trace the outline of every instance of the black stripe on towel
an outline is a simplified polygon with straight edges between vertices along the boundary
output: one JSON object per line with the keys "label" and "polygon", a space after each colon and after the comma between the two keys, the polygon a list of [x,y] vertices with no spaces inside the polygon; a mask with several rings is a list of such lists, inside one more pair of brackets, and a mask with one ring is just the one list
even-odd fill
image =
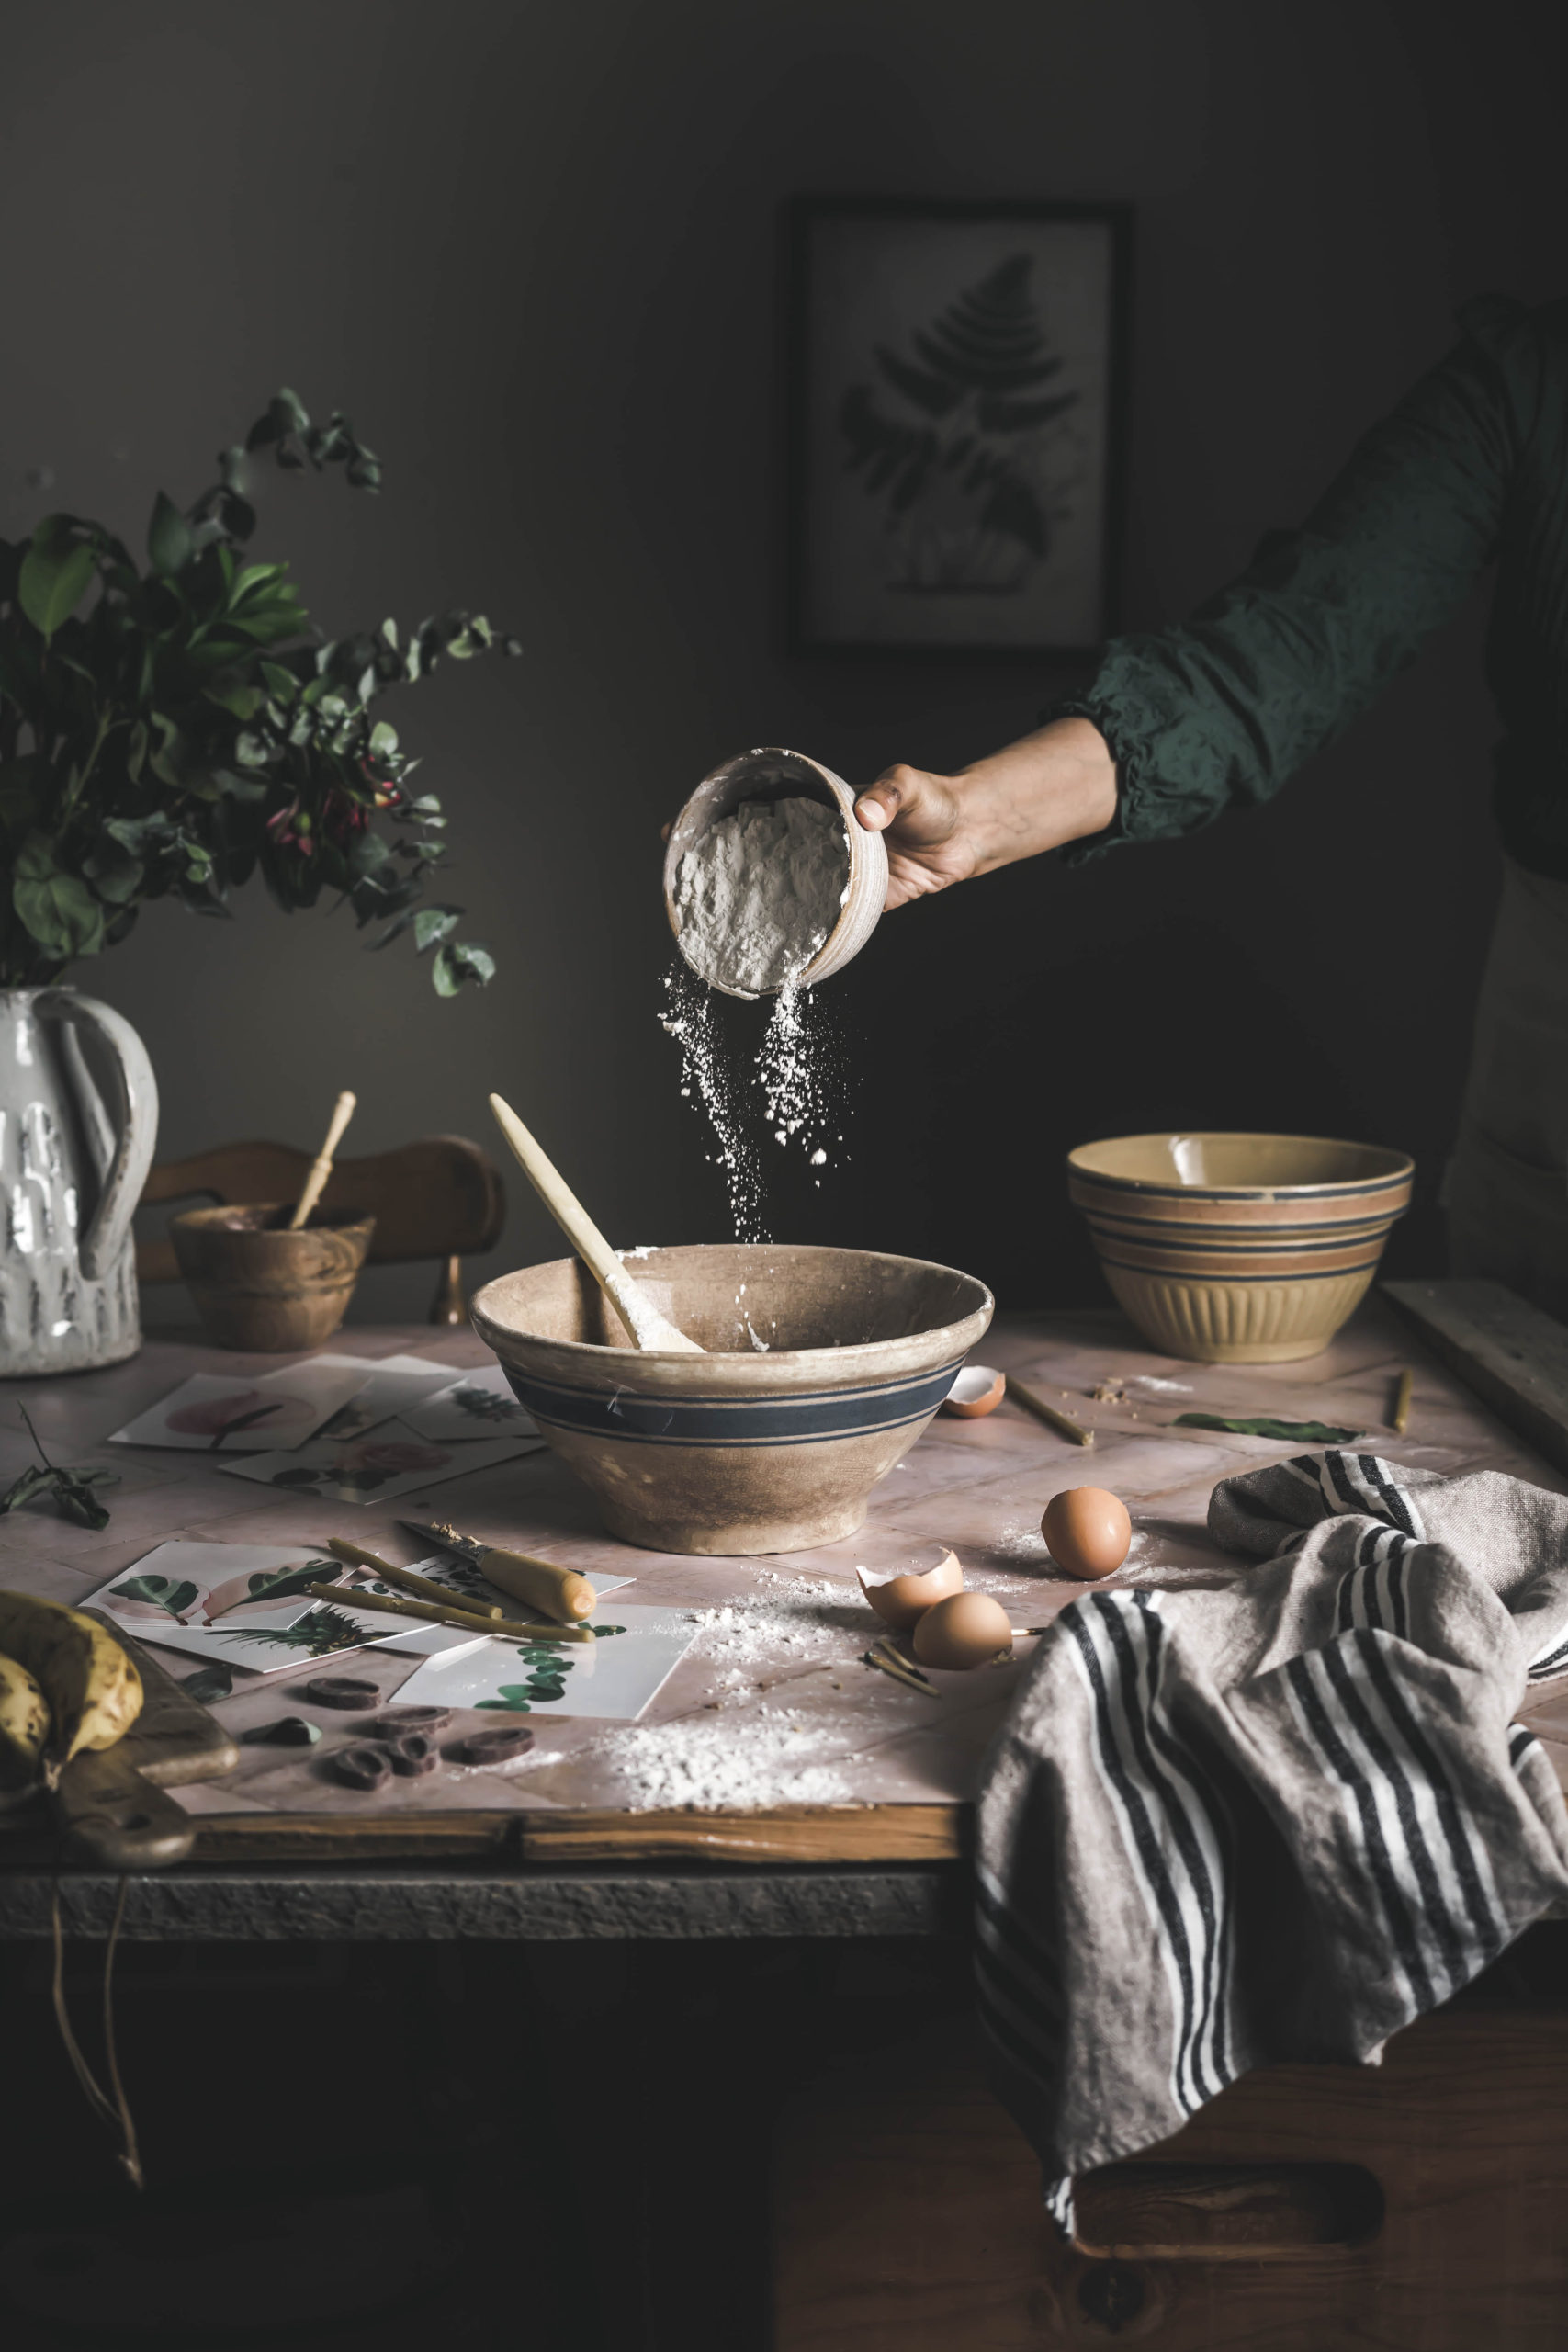
{"label": "black stripe on towel", "polygon": [[[1324,1664],[1345,1714],[1393,1795],[1401,1833],[1419,1890],[1422,1913],[1427,1931],[1438,1947],[1451,1991],[1468,1976],[1465,1945],[1448,1909],[1435,1860],[1416,1809],[1414,1791],[1401,1758],[1386,1737],[1350,1671],[1344,1648],[1337,1645],[1323,1652]],[[1351,1638],[1357,1655],[1371,1671],[1371,1655],[1378,1649],[1376,1634],[1361,1628]],[[1458,1823],[1443,1824],[1451,1850]]]}
{"label": "black stripe on towel", "polygon": [[1393,1869],[1370,1784],[1344,1745],[1314,1683],[1304,1657],[1299,1656],[1286,1662],[1285,1671],[1313,1737],[1334,1773],[1354,1800],[1370,1874],[1381,1898],[1395,1948],[1416,1996],[1418,2011],[1433,2007],[1436,1996],[1405,1901]]}
{"label": "black stripe on towel", "polygon": [[1077,1647],[1093,1698],[1097,1744],[1104,1773],[1115,1792],[1129,1827],[1145,1881],[1154,1894],[1158,1925],[1169,1948],[1181,1994],[1178,2035],[1179,2052],[1189,2050],[1197,2017],[1194,1962],[1178,1894],[1172,1882],[1145,1797],[1125,1768],[1114,1733],[1110,1694],[1092,1637],[1078,1612],[1094,1602],[1069,1604],[1056,1622],[1068,1628]]}

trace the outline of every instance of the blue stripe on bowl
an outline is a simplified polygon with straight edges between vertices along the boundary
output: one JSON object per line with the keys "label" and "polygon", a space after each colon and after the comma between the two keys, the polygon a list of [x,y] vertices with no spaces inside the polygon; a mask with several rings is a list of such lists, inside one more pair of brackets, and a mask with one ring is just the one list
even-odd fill
{"label": "blue stripe on bowl", "polygon": [[1142,1233],[1120,1227],[1108,1229],[1093,1217],[1087,1219],[1097,1242],[1143,1248],[1162,1254],[1222,1258],[1320,1257],[1376,1244],[1381,1250],[1384,1238],[1381,1231],[1371,1234],[1356,1231],[1340,1242],[1312,1241],[1295,1242],[1280,1239],[1218,1242],[1171,1238],[1168,1229],[1145,1240]]}
{"label": "blue stripe on bowl", "polygon": [[1413,1171],[1406,1170],[1388,1176],[1359,1182],[1327,1182],[1318,1184],[1237,1187],[1168,1184],[1138,1179],[1120,1178],[1077,1167],[1068,1162],[1069,1182],[1118,1193],[1156,1198],[1269,1202],[1310,1201],[1319,1197],[1355,1198],[1389,1192],[1410,1184]]}
{"label": "blue stripe on bowl", "polygon": [[1118,1208],[1078,1204],[1080,1212],[1095,1231],[1102,1229],[1127,1236],[1183,1237],[1190,1247],[1204,1236],[1228,1246],[1234,1242],[1255,1244],[1271,1234],[1292,1243],[1304,1238],[1320,1237],[1312,1246],[1333,1246],[1336,1238],[1348,1243],[1390,1231],[1402,1211],[1375,1216],[1316,1223],[1296,1221],[1235,1225],[1134,1216]]}
{"label": "blue stripe on bowl", "polygon": [[1102,1263],[1151,1279],[1164,1278],[1185,1286],[1206,1286],[1213,1283],[1248,1284],[1272,1283],[1286,1287],[1303,1282],[1336,1280],[1375,1269],[1381,1261],[1382,1252],[1354,1265],[1314,1272],[1303,1269],[1292,1269],[1268,1273],[1206,1272],[1187,1274],[1176,1270],[1134,1265],[1116,1259],[1102,1250],[1099,1253]]}
{"label": "blue stripe on bowl", "polygon": [[962,1357],[932,1373],[897,1382],[841,1390],[750,1397],[716,1396],[681,1398],[571,1387],[504,1368],[515,1394],[540,1425],[625,1441],[716,1448],[768,1447],[849,1438],[899,1429],[930,1418],[947,1396],[962,1365]]}

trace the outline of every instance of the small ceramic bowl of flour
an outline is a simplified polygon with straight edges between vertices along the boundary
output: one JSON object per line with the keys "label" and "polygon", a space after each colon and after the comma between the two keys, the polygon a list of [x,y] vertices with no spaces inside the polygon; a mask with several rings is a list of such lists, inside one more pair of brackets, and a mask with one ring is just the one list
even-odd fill
{"label": "small ceramic bowl of flour", "polygon": [[706,983],[734,996],[754,998],[816,983],[842,968],[865,944],[880,917],[887,888],[887,859],[882,835],[863,829],[853,817],[854,793],[839,776],[809,757],[770,746],[729,759],[697,786],[671,828],[663,876],[667,910],[682,956]]}

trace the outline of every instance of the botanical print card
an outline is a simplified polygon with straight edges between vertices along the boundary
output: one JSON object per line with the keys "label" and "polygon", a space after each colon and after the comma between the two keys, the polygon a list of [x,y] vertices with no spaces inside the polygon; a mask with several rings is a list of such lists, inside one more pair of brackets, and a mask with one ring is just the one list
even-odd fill
{"label": "botanical print card", "polygon": [[341,1357],[329,1361],[316,1360],[250,1380],[205,1374],[193,1375],[169,1396],[113,1435],[112,1442],[197,1450],[271,1452],[300,1445],[367,1383],[367,1367],[357,1360]]}
{"label": "botanical print card", "polygon": [[289,1623],[317,1605],[300,1589],[306,1582],[331,1580],[340,1574],[337,1564],[305,1545],[272,1546],[171,1541],[159,1546],[89,1596],[89,1602],[126,1630],[147,1639],[163,1640],[172,1626],[202,1630],[217,1623]]}
{"label": "botanical print card", "polygon": [[537,1450],[542,1440],[509,1439],[443,1447],[422,1438],[399,1419],[342,1445],[321,1440],[298,1453],[275,1453],[224,1463],[224,1470],[276,1487],[355,1503],[385,1499]]}
{"label": "botanical print card", "polygon": [[491,1370],[463,1376],[405,1412],[406,1422],[421,1436],[444,1443],[502,1435],[537,1436],[537,1425],[513,1394],[503,1371],[499,1365]]}
{"label": "botanical print card", "polygon": [[640,1715],[695,1639],[699,1629],[688,1611],[618,1607],[594,1626],[599,1637],[593,1645],[488,1640],[477,1650],[428,1658],[397,1692],[398,1703],[429,1703],[511,1713],[545,1713],[630,1721]]}
{"label": "botanical print card", "polygon": [[[358,1392],[317,1433],[324,1440],[344,1441],[362,1434],[388,1419],[399,1416],[453,1385],[453,1369],[413,1355],[399,1354],[358,1366],[362,1374],[368,1374]],[[314,1359],[319,1363],[347,1365],[355,1360],[329,1354]]]}
{"label": "botanical print card", "polygon": [[138,1637],[158,1646],[181,1650],[209,1664],[220,1661],[261,1676],[370,1646],[427,1657],[442,1654],[453,1656],[484,1645],[488,1637],[457,1629],[403,1620],[375,1610],[349,1610],[334,1604],[307,1600],[305,1612],[288,1623],[220,1623],[208,1628],[170,1623],[161,1628],[137,1627]]}

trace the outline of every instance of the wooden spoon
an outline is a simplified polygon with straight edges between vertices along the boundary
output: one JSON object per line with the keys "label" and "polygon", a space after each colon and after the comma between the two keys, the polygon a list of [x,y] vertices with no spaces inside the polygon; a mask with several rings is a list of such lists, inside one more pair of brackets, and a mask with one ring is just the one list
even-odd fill
{"label": "wooden spoon", "polygon": [[339,1094],[322,1148],[311,1166],[287,1230],[297,1231],[304,1227],[331,1174],[337,1147],[356,1106],[356,1096],[353,1091],[345,1090]]}
{"label": "wooden spoon", "polygon": [[492,1092],[490,1106],[510,1147],[543,1202],[622,1317],[638,1350],[663,1352],[705,1352],[661,1314],[643,1288],[628,1274],[618,1257],[520,1118],[502,1098]]}

